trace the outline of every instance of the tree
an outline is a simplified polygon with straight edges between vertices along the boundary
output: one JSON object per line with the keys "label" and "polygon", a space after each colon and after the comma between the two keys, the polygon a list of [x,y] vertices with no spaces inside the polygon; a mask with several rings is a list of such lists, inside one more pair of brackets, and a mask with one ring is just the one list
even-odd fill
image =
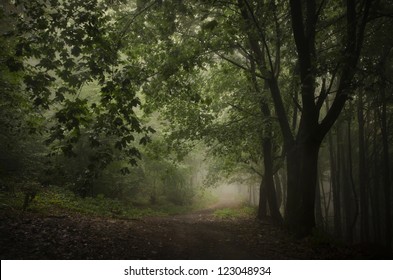
{"label": "tree", "polygon": [[[309,235],[315,224],[314,210],[317,178],[317,166],[319,149],[323,139],[336,121],[351,93],[350,87],[361,52],[365,30],[372,1],[364,1],[360,3],[353,1],[347,1],[345,7],[335,2],[330,6],[324,0],[319,3],[312,1],[290,1],[289,6],[293,36],[297,52],[296,56],[299,66],[300,101],[301,105],[300,121],[296,132],[291,131],[283,100],[283,94],[279,86],[277,71],[267,41],[267,31],[262,29],[257,12],[258,4],[245,0],[239,0],[238,5],[247,27],[250,44],[256,63],[258,63],[260,72],[268,84],[283,137],[287,160],[288,186],[288,196],[285,219],[288,226],[300,236]],[[331,89],[322,86],[318,94],[316,83],[322,79],[329,79],[331,85],[336,80],[337,88],[333,101],[325,116],[321,116],[321,110],[324,100],[329,96]],[[326,61],[323,52],[324,47],[336,48],[337,53],[342,53],[337,61]],[[339,33],[338,37],[331,35],[330,40],[324,36],[338,28],[343,28],[347,33]],[[332,69],[327,69],[323,66],[327,63],[337,65]],[[343,49],[339,50],[335,44],[343,40]],[[340,13],[336,16],[332,10],[333,6]],[[275,58],[277,61],[280,50],[276,50]],[[340,19],[346,17],[346,22]]]}
{"label": "tree", "polygon": [[136,93],[140,86],[141,75],[133,65],[125,65],[121,57],[118,34],[111,20],[114,10],[109,1],[44,0],[25,1],[21,0],[10,5],[9,15],[15,20],[7,35],[14,38],[14,54],[8,64],[10,69],[18,67],[23,83],[24,96],[28,97],[36,108],[40,108],[48,119],[53,120],[48,122],[46,144],[51,146],[53,154],[64,154],[71,157],[75,156],[75,145],[82,138],[87,138],[94,155],[90,156],[89,174],[96,173],[98,169],[104,168],[116,157],[108,156],[107,152],[114,154],[116,150],[123,150],[122,159],[126,159],[131,165],[135,165],[140,156],[137,146],[149,142],[148,135],[154,131],[151,127],[145,126],[135,112],[142,103]]}
{"label": "tree", "polygon": [[[161,86],[161,81],[171,85],[169,91],[182,84],[177,80],[172,84],[168,83],[173,75],[179,76],[207,66],[207,59],[215,61],[224,59],[252,74],[252,64],[256,65],[256,77],[263,80],[270,92],[270,96],[281,132],[286,156],[287,182],[288,193],[285,220],[287,225],[300,236],[309,235],[316,222],[314,217],[318,154],[322,141],[337,119],[352,92],[351,85],[361,53],[372,1],[347,1],[344,6],[341,2],[290,1],[288,6],[286,2],[237,0],[225,3],[200,1],[191,3],[187,1],[181,3],[169,1],[153,3],[150,12],[136,25],[141,34],[148,34],[142,38],[155,45],[146,46],[150,57],[145,56],[144,62],[154,61],[150,65],[157,68],[153,75],[155,83]],[[292,72],[299,73],[294,77],[295,83],[299,85],[299,100],[286,91],[293,90],[284,79]],[[288,110],[296,111],[295,126],[291,127],[288,115]],[[322,109],[325,100],[334,96],[326,113]],[[288,11],[290,15],[290,26],[283,20]],[[149,27],[159,25],[167,28],[153,30]],[[296,52],[289,51],[295,44]],[[270,115],[264,107],[265,116]],[[287,58],[281,54],[286,51]],[[286,104],[292,98],[291,105]],[[148,5],[139,10],[144,11]],[[292,38],[284,37],[290,34]]]}
{"label": "tree", "polygon": [[40,137],[36,135],[44,132],[42,111],[30,104],[29,99],[24,93],[22,85],[23,73],[22,74],[23,66],[21,59],[15,56],[14,49],[18,42],[12,34],[16,20],[12,15],[12,6],[8,3],[4,3],[0,10],[0,47],[2,51],[0,55],[0,126],[1,133],[0,140],[0,188],[14,193],[21,190],[26,194],[36,188],[29,189],[26,184],[36,184],[36,181],[42,180],[45,160],[42,155],[47,151],[40,141]]}
{"label": "tree", "polygon": [[[26,89],[37,107],[55,109],[49,142],[63,152],[73,156],[75,143],[86,133],[93,148],[102,145],[101,139],[110,138],[112,147],[125,151],[131,165],[140,156],[134,142],[148,143],[148,134],[154,130],[143,125],[135,110],[142,106],[146,112],[160,109],[177,139],[204,140],[238,165],[252,167],[264,177],[264,188],[272,215],[280,221],[273,176],[283,163],[282,156],[286,157],[287,192],[285,212],[285,224],[299,236],[309,235],[315,225],[315,201],[317,186],[319,152],[324,139],[340,116],[349,100],[355,98],[359,106],[358,122],[359,134],[359,170],[352,162],[354,153],[351,148],[348,153],[339,144],[336,150],[329,134],[330,158],[337,233],[341,232],[341,217],[349,218],[352,205],[358,208],[355,180],[344,186],[342,178],[357,171],[365,170],[367,136],[365,130],[370,123],[363,119],[363,96],[355,97],[361,84],[358,78],[359,70],[370,59],[371,69],[375,69],[375,61],[384,61],[364,49],[364,44],[376,47],[371,41],[383,37],[377,33],[379,18],[387,16],[379,10],[391,1],[354,0],[340,1],[269,1],[244,0],[220,1],[130,1],[115,6],[104,1],[17,1],[21,8],[16,14],[20,18],[16,27],[17,38],[15,59],[8,62],[10,68],[21,68]],[[389,108],[384,94],[379,102],[380,110],[375,112],[380,122],[381,141],[384,145],[384,165],[385,219],[391,218],[390,192],[388,114]],[[366,173],[359,175],[360,215],[363,234],[367,240],[369,206],[367,201]],[[87,85],[98,87],[97,96],[83,96],[83,89]],[[346,131],[354,127],[352,109],[347,111],[349,118],[344,120]],[[353,133],[344,131],[342,126],[336,133],[347,137],[346,146],[351,145]],[[385,58],[390,56],[391,44],[384,47]],[[342,209],[341,198],[352,202]],[[382,93],[386,94],[387,83],[381,83]],[[377,78],[384,81],[388,80],[386,73]],[[142,105],[140,97],[143,93],[147,104]],[[350,225],[352,232],[356,224],[356,218]],[[99,160],[104,163],[109,162],[105,157]],[[337,163],[341,157],[346,163]],[[235,153],[242,154],[236,160]],[[207,80],[215,85],[206,85]],[[377,139],[380,132],[374,131]]]}

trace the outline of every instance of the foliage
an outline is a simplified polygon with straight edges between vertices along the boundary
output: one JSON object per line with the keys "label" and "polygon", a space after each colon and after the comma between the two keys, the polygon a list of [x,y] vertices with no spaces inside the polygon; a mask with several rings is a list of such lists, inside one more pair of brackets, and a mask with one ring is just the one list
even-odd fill
{"label": "foliage", "polygon": [[176,205],[189,205],[193,203],[193,198],[197,192],[196,187],[191,181],[192,172],[193,172],[192,166],[180,161],[175,160],[176,156],[166,144],[163,140],[158,138],[153,140],[150,144],[147,145],[143,154],[141,165],[144,175],[144,192],[148,195],[149,199],[152,204],[160,203],[160,200],[164,199]]}
{"label": "foliage", "polygon": [[[122,208],[118,204],[138,201],[142,204],[184,206],[194,203],[206,164],[210,164],[208,180],[211,184],[224,177],[257,178],[264,177],[266,192],[269,178],[282,167],[286,156],[286,219],[289,226],[310,233],[315,224],[314,212],[317,175],[334,173],[334,157],[342,157],[344,163],[336,165],[343,182],[356,173],[359,177],[351,180],[353,201],[334,207],[335,214],[347,207],[345,220],[350,220],[352,209],[362,206],[361,220],[368,224],[368,209],[386,220],[386,229],[391,228],[391,179],[389,163],[391,159],[391,130],[392,40],[387,34],[392,26],[391,18],[384,12],[392,1],[261,1],[249,0],[227,1],[187,1],[26,0],[8,1],[0,6],[0,110],[0,174],[2,190],[28,193],[37,186],[58,185],[83,197],[87,212],[101,212],[100,208]],[[319,152],[325,136],[337,120],[339,126],[333,130],[338,139],[345,124],[349,131],[344,133],[350,140],[337,140],[337,148],[330,143]],[[352,166],[352,160],[365,162],[364,156],[377,166],[368,179],[364,165]],[[201,160],[192,161],[186,154],[192,149],[210,160],[200,165]],[[359,135],[352,152],[350,136]],[[375,189],[359,187],[366,182],[375,184]],[[344,143],[349,147],[348,154],[339,154]],[[383,230],[376,217],[372,228]],[[53,199],[51,203],[57,205],[67,198]],[[275,165],[267,171],[267,157]],[[373,206],[367,206],[368,191],[373,202]],[[345,194],[335,193],[337,201]],[[359,202],[356,197],[358,190],[362,194]],[[264,144],[270,142],[269,153]],[[225,211],[218,215],[232,216]],[[386,240],[392,235],[386,230]],[[383,207],[379,205],[385,195]],[[356,217],[352,226],[356,229]]]}
{"label": "foliage", "polygon": [[[136,93],[140,85],[135,70],[129,65],[125,65],[120,57],[119,48],[115,43],[117,34],[112,25],[109,6],[103,1],[77,1],[73,0],[57,1],[16,1],[13,8],[11,4],[9,15],[14,18],[14,26],[7,35],[15,38],[15,55],[10,58],[20,67],[9,64],[10,70],[19,70],[22,74],[24,89],[36,107],[48,110],[46,117],[55,120],[48,123],[49,136],[46,143],[51,145],[54,153],[63,153],[68,156],[75,156],[74,146],[84,134],[87,138],[91,147],[97,153],[92,160],[99,165],[106,166],[112,158],[102,157],[101,146],[113,150],[122,150],[128,162],[134,166],[140,154],[135,146],[148,142],[148,134],[154,131],[151,127],[144,127],[134,111],[141,103]],[[91,89],[89,95],[83,95],[87,86]],[[135,136],[141,134],[140,138]]]}
{"label": "foliage", "polygon": [[[127,202],[121,200],[108,198],[103,195],[98,195],[96,198],[88,197],[84,199],[70,191],[63,188],[52,187],[38,193],[27,209],[29,211],[41,213],[50,213],[53,215],[63,215],[69,213],[78,213],[93,216],[125,218],[129,219],[156,216],[163,216],[181,214],[196,210],[200,206],[194,205],[179,206],[169,203],[153,206],[134,206],[131,200]],[[1,192],[0,197],[1,209],[19,211],[23,208],[24,193],[18,192],[13,195]]]}
{"label": "foliage", "polygon": [[219,209],[214,212],[214,216],[224,219],[243,218],[255,217],[256,213],[256,209],[253,207],[248,206],[244,206],[240,208],[227,208]]}
{"label": "foliage", "polygon": [[43,118],[40,110],[31,105],[29,100],[25,95],[21,85],[22,77],[19,66],[20,61],[15,61],[13,53],[17,42],[14,37],[8,35],[12,27],[13,18],[7,14],[5,10],[1,7],[0,12],[0,26],[1,30],[0,43],[1,52],[0,57],[0,144],[0,181],[1,188],[13,189],[15,185],[21,185],[25,180],[33,178],[38,179],[42,179],[44,170],[43,165],[45,161],[42,154],[45,154],[45,148],[40,142],[40,138],[32,134],[43,132],[42,125]]}

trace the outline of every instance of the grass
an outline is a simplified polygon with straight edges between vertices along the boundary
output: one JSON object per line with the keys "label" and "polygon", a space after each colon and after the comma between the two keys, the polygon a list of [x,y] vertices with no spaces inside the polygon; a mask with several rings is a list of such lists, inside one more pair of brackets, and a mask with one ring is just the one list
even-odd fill
{"label": "grass", "polygon": [[[69,212],[95,216],[122,218],[141,218],[151,216],[164,216],[187,213],[197,209],[199,204],[182,206],[166,203],[158,205],[135,206],[130,202],[125,202],[120,200],[107,198],[101,195],[94,198],[90,197],[82,198],[67,190],[53,186],[52,188],[39,192],[29,206],[28,211],[39,213],[56,215]],[[7,209],[21,211],[24,198],[24,193],[18,192],[12,195],[0,191],[0,209]]]}
{"label": "grass", "polygon": [[[29,205],[27,211],[31,212],[54,215],[62,215],[65,213],[79,213],[85,215],[118,218],[137,218],[167,216],[179,214],[184,214],[203,209],[208,205],[215,202],[216,198],[205,194],[197,196],[195,202],[189,205],[176,205],[169,202],[165,202],[154,205],[150,205],[146,202],[142,203],[136,200],[135,203],[122,201],[122,200],[107,198],[102,195],[94,197],[81,198],[69,190],[62,188],[53,186],[39,192],[34,199]],[[11,195],[10,193],[0,192],[0,211],[8,209],[18,211],[22,211],[24,196],[24,192],[17,192]],[[244,206],[237,208],[227,208],[219,209],[214,212],[214,217],[225,219],[255,216],[256,211],[254,207]]]}
{"label": "grass", "polygon": [[256,212],[256,207],[244,206],[243,207],[237,208],[225,208],[219,209],[214,212],[214,216],[218,218],[226,219],[244,217],[248,217],[255,216]]}

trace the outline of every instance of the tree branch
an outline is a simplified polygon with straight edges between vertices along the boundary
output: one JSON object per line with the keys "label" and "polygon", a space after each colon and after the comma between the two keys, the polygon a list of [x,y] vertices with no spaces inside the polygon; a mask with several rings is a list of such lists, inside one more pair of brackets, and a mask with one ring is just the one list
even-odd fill
{"label": "tree branch", "polygon": [[[219,57],[238,67],[250,73],[251,71],[250,69],[243,65],[242,65],[239,63],[225,56],[218,53],[216,53]],[[261,76],[263,75],[257,74],[257,78],[258,77],[262,79],[266,79],[266,77]]]}
{"label": "tree branch", "polygon": [[342,69],[340,82],[338,86],[337,92],[333,102],[325,117],[320,124],[320,137],[324,137],[336,121],[344,106],[348,98],[348,89],[355,74],[355,70],[359,59],[364,37],[365,29],[372,1],[373,0],[366,0],[359,28],[358,26],[356,10],[356,0],[347,0],[347,39],[345,53],[345,63]]}
{"label": "tree branch", "polygon": [[306,17],[306,28],[303,23],[302,0],[291,0],[290,5],[292,25],[293,34],[298,54],[301,84],[302,85],[301,92],[303,107],[303,111],[301,123],[302,125],[306,121],[308,126],[311,126],[317,123],[318,119],[314,100],[315,88],[315,80],[314,67],[312,63],[312,58],[315,58],[315,5],[315,1],[309,0],[307,2]]}
{"label": "tree branch", "polygon": [[279,122],[280,127],[284,140],[284,144],[286,148],[293,144],[294,139],[290,128],[288,118],[286,113],[277,79],[273,73],[269,72],[266,68],[264,64],[265,63],[264,56],[257,41],[252,33],[253,25],[250,24],[250,20],[248,10],[245,5],[244,0],[238,0],[238,5],[247,28],[246,32],[253,55],[255,57],[259,72],[265,77],[266,75],[265,80],[268,84],[274,105],[275,109]]}

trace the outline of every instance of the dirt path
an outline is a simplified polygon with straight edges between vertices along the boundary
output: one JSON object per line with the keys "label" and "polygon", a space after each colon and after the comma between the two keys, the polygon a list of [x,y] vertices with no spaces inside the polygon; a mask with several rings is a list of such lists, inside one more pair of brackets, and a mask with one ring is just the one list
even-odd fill
{"label": "dirt path", "polygon": [[182,259],[254,259],[255,257],[242,243],[238,235],[224,226],[227,224],[211,215],[213,211],[205,211],[197,213],[166,218],[151,218],[147,221],[153,223],[164,230],[153,237],[162,241],[166,246],[168,251]]}
{"label": "dirt path", "polygon": [[0,259],[327,259],[382,258],[362,249],[337,247],[322,241],[308,240],[299,241],[292,238],[284,231],[270,224],[258,222],[254,219],[219,219],[212,214],[213,209],[206,210],[186,215],[167,217],[155,217],[137,220],[126,220],[91,217],[80,215],[51,216],[26,213],[22,216],[17,216],[11,213],[0,213]]}

